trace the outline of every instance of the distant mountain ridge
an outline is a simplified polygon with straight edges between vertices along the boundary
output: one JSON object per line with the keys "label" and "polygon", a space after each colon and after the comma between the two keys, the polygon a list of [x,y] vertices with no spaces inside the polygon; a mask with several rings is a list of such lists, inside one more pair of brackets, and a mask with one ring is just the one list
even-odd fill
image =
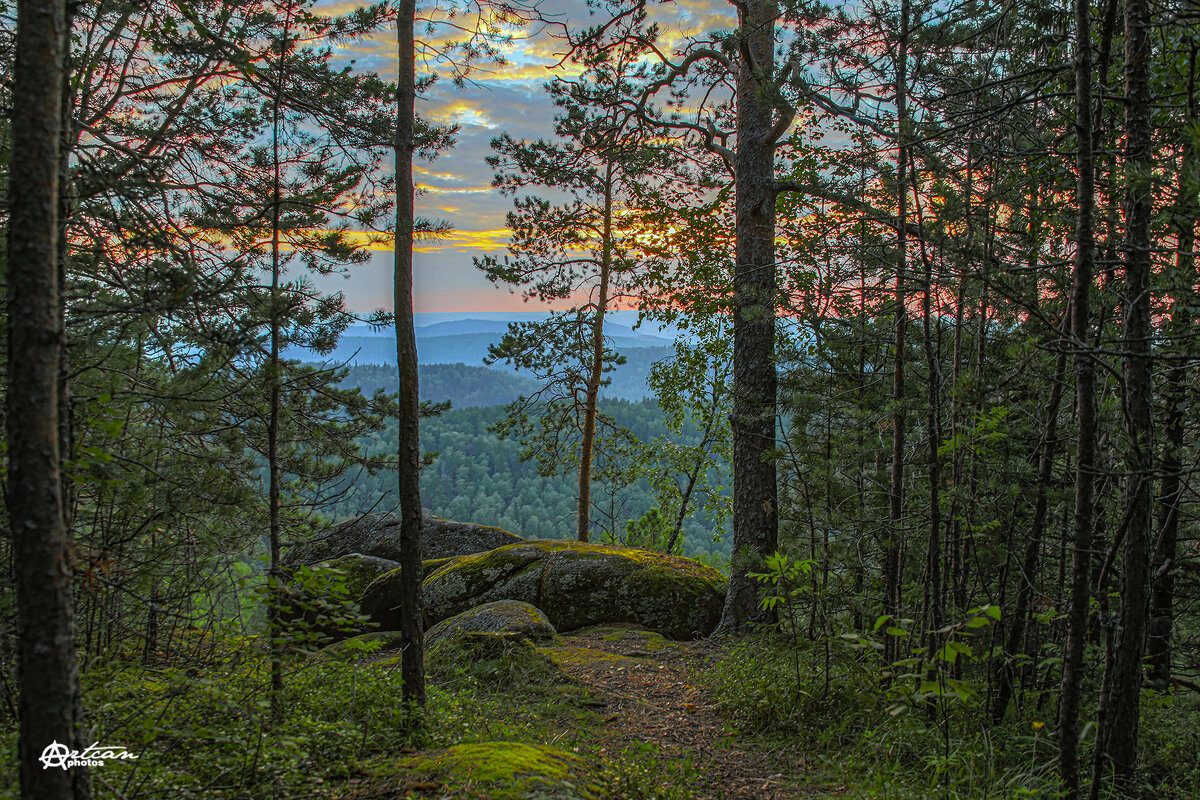
{"label": "distant mountain ridge", "polygon": [[[498,342],[507,328],[509,320],[464,318],[439,321],[415,328],[419,365],[460,365],[507,377],[518,376],[536,388],[531,376],[517,371],[503,364],[485,365],[489,345]],[[612,384],[601,389],[601,395],[610,398],[639,400],[650,395],[646,379],[653,363],[673,354],[672,340],[634,330],[627,326],[614,323],[609,328],[612,335],[607,337],[610,345],[626,358],[626,363],[609,374]],[[347,330],[332,353],[322,356],[300,348],[291,348],[284,356],[306,362],[321,362],[351,366],[396,365],[396,349],[394,332],[387,328],[373,331],[366,325],[354,325]],[[527,385],[517,389],[514,383],[497,383],[496,391],[497,405],[531,390]],[[472,386],[482,376],[471,374]]]}
{"label": "distant mountain ridge", "polygon": [[[537,383],[527,378],[482,367],[456,363],[419,365],[419,383],[421,399],[435,403],[450,401],[453,408],[463,408],[505,405],[522,396],[532,395],[539,387]],[[351,366],[342,386],[348,388],[360,388],[367,396],[380,389],[393,394],[398,390],[398,377],[395,367],[372,364]]]}
{"label": "distant mountain ridge", "polygon": [[[418,339],[468,334],[478,334],[485,333],[502,335],[508,330],[509,322],[501,320],[484,320],[472,318],[468,319],[444,321],[416,327],[415,334]],[[644,346],[668,346],[672,343],[670,339],[638,331],[628,326],[610,322],[605,325],[607,335],[623,342],[617,346],[631,347]]]}

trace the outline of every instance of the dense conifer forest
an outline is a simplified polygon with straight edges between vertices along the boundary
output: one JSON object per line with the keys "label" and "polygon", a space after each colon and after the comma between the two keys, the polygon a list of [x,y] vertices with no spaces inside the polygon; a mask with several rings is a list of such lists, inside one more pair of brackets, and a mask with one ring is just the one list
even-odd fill
{"label": "dense conifer forest", "polygon": [[[317,800],[786,800],[800,797],[1192,800],[1200,796],[1200,527],[1197,522],[1200,149],[1200,17],[1189,3],[1140,0],[628,0],[86,0],[0,0],[0,122],[3,447],[0,451],[0,800],[312,799]],[[469,316],[488,303],[525,309],[501,323]],[[431,305],[450,318],[418,326]]]}

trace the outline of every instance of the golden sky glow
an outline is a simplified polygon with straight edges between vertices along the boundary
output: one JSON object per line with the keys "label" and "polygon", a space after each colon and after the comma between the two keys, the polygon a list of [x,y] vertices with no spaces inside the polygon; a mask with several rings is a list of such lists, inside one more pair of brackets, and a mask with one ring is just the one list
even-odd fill
{"label": "golden sky glow", "polygon": [[[418,113],[432,122],[461,126],[456,147],[431,163],[415,165],[419,215],[448,222],[455,230],[439,240],[418,242],[415,248],[415,288],[418,311],[511,310],[521,305],[509,293],[492,285],[472,263],[474,256],[503,253],[508,240],[504,217],[512,207],[512,199],[503,197],[491,186],[492,170],[485,162],[492,139],[504,132],[523,139],[551,136],[555,110],[543,91],[543,85],[566,68],[552,68],[561,60],[562,42],[543,32],[530,36],[516,36],[505,52],[509,63],[503,66],[481,64],[462,88],[455,87],[450,79],[439,80],[418,103]],[[723,0],[678,0],[651,5],[650,14],[662,27],[661,46],[668,47],[681,43],[686,35],[733,27],[737,18],[733,6]],[[360,311],[391,307],[390,244],[371,244],[371,261],[356,270],[348,283],[334,278],[327,288],[345,292],[350,306]],[[396,75],[394,29],[384,29],[370,40],[339,48],[339,56],[354,60],[357,68],[391,79]],[[560,20],[576,26],[595,24],[584,0],[554,0],[541,10],[561,13]],[[322,10],[347,12],[358,4],[342,0],[322,4]],[[417,32],[428,44],[443,45],[452,35],[444,29],[430,39],[422,31]],[[418,5],[418,16],[429,14],[430,2]]]}

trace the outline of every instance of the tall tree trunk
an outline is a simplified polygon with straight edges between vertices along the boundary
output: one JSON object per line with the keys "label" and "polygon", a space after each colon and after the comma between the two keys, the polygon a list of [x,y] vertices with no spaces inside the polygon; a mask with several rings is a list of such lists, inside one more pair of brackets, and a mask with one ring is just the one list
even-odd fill
{"label": "tall tree trunk", "polygon": [[9,345],[7,411],[8,476],[7,499],[12,532],[18,607],[19,746],[21,797],[30,800],[64,800],[75,796],[87,780],[83,770],[44,766],[38,759],[51,744],[80,751],[79,676],[76,657],[72,578],[75,555],[70,529],[65,524],[60,470],[59,379],[62,340],[60,307],[58,199],[66,42],[66,14],[64,2],[18,2],[18,26],[14,69],[8,267],[8,327]]}
{"label": "tall tree trunk", "polygon": [[[1156,688],[1164,690],[1170,686],[1172,653],[1171,638],[1173,622],[1174,589],[1182,483],[1181,462],[1185,439],[1184,418],[1187,395],[1187,372],[1185,356],[1191,350],[1188,344],[1192,320],[1189,305],[1193,298],[1196,278],[1194,249],[1195,243],[1196,207],[1188,198],[1185,180],[1194,149],[1186,144],[1180,162],[1176,207],[1172,218],[1177,240],[1176,273],[1179,288],[1173,302],[1170,326],[1173,341],[1180,349],[1168,373],[1165,394],[1167,414],[1162,462],[1161,498],[1158,510],[1158,537],[1153,560],[1152,592],[1149,614],[1147,645],[1147,680]],[[1195,87],[1198,47],[1191,43],[1189,56],[1188,119],[1193,122],[1196,117]]]}
{"label": "tall tree trunk", "polygon": [[1075,64],[1077,203],[1078,211],[1071,302],[1071,328],[1076,386],[1077,442],[1074,510],[1067,641],[1064,650],[1058,715],[1059,772],[1066,800],[1076,800],[1079,793],[1078,723],[1084,652],[1088,623],[1090,563],[1092,529],[1093,489],[1097,427],[1095,396],[1095,368],[1089,351],[1090,293],[1093,273],[1094,245],[1093,215],[1095,203],[1092,115],[1092,70],[1090,28],[1090,0],[1076,0],[1076,60]]}
{"label": "tall tree trunk", "polygon": [[604,185],[600,278],[592,334],[591,368],[585,388],[585,401],[579,472],[577,521],[577,540],[586,543],[589,538],[591,504],[590,495],[592,466],[599,390],[603,377],[604,351],[604,324],[609,298],[609,291],[612,263],[613,235],[612,231],[614,166],[611,162],[606,165]]}
{"label": "tall tree trunk", "polygon": [[422,512],[419,481],[420,462],[418,373],[413,308],[413,233],[415,221],[415,196],[412,169],[416,93],[414,28],[415,22],[415,0],[400,0],[397,22],[398,72],[396,134],[395,138],[397,211],[395,239],[394,303],[399,389],[398,464],[398,483],[401,512],[400,562],[403,577],[401,588],[402,695],[405,701],[421,706],[425,704],[424,635],[421,556],[422,544]]}
{"label": "tall tree trunk", "polygon": [[1145,641],[1153,521],[1152,494],[1153,446],[1151,392],[1151,305],[1150,290],[1151,256],[1150,225],[1153,209],[1152,172],[1153,166],[1149,64],[1151,52],[1149,3],[1145,0],[1125,0],[1125,19],[1126,247],[1124,299],[1125,308],[1123,405],[1127,443],[1123,521],[1126,526],[1122,565],[1120,623],[1113,667],[1111,713],[1105,716],[1110,728],[1106,750],[1119,786],[1131,787],[1137,763],[1138,724]]}
{"label": "tall tree trunk", "polygon": [[[929,529],[928,533],[924,609],[927,622],[929,653],[935,653],[938,631],[942,627],[945,605],[943,577],[942,573],[943,561],[941,538],[942,529],[940,499],[941,458],[939,451],[941,440],[941,379],[939,347],[935,347],[933,308],[933,276],[932,261],[922,243],[921,258],[923,267],[922,316],[922,340],[926,363],[926,410],[928,473],[928,503]],[[914,205],[919,227],[922,219],[919,197],[914,196]]]}
{"label": "tall tree trunk", "polygon": [[[69,274],[68,226],[75,209],[76,191],[71,172],[71,157],[78,140],[79,130],[73,123],[75,100],[72,80],[71,33],[77,5],[68,2],[63,23],[63,51],[61,131],[58,159],[59,177],[58,189],[57,250],[58,322],[60,343],[58,374],[58,407],[60,487],[64,528],[70,541],[74,541],[77,489],[73,477],[60,467],[76,457],[67,318],[67,281]],[[73,695],[77,742],[89,745],[86,717],[84,713],[81,687],[77,682]],[[88,770],[72,770],[74,800],[90,800],[92,795],[90,776]]]}
{"label": "tall tree trunk", "polygon": [[279,459],[279,430],[281,405],[280,342],[281,208],[281,162],[280,155],[282,80],[289,25],[285,23],[277,66],[272,111],[272,133],[271,282],[269,300],[269,353],[267,367],[269,386],[269,400],[267,436],[269,540],[270,646],[271,711],[277,719],[282,716],[283,660],[282,609],[284,601],[280,564],[281,530],[280,508],[282,475]]}
{"label": "tall tree trunk", "polygon": [[719,630],[742,634],[751,621],[766,618],[758,607],[756,583],[748,573],[777,547],[778,519],[775,450],[776,414],[775,316],[777,285],[774,244],[775,228],[775,202],[773,110],[765,85],[774,73],[774,26],[778,10],[772,1],[752,0],[738,5],[742,55],[737,79],[736,236],[734,287],[733,409],[731,419],[733,446],[733,568]]}
{"label": "tall tree trunk", "polygon": [[[899,615],[900,609],[903,509],[904,501],[905,397],[904,382],[906,325],[907,321],[906,295],[908,194],[907,89],[910,1],[902,2],[895,92],[897,113],[897,203],[898,213],[895,292],[892,413],[893,434],[889,516],[884,555],[884,610],[886,614]],[[884,658],[890,663],[898,657],[896,637],[888,637]]]}

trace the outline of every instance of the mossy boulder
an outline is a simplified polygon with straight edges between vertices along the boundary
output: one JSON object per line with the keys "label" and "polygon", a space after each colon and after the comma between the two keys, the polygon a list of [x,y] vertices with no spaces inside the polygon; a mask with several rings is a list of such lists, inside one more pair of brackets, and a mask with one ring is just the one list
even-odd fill
{"label": "mossy boulder", "polygon": [[529,603],[511,600],[499,600],[475,607],[436,624],[425,635],[426,646],[430,647],[443,640],[467,632],[490,633],[506,633],[516,637],[537,641],[552,639],[557,631],[542,611]]}
{"label": "mossy boulder", "polygon": [[[395,561],[399,561],[399,544],[401,516],[395,513],[363,515],[339,524],[329,533],[310,542],[294,545],[283,555],[282,562],[286,567],[312,564],[354,553]],[[429,560],[472,554],[523,541],[521,537],[496,527],[453,521],[427,515],[423,516],[423,556]]]}
{"label": "mossy boulder", "polygon": [[432,796],[491,800],[589,800],[595,796],[595,787],[591,784],[580,757],[550,746],[513,742],[487,742],[460,745],[411,757],[400,763],[393,779],[399,779],[395,789],[405,789],[404,783],[428,785],[432,781],[441,785]]}
{"label": "mossy boulder", "polygon": [[312,571],[336,571],[341,574],[340,584],[344,586],[346,596],[355,599],[360,598],[368,586],[381,576],[398,568],[399,564],[395,561],[359,553],[353,553],[319,562],[311,566]]}
{"label": "mossy boulder", "polygon": [[399,649],[402,645],[400,632],[391,631],[383,632],[377,631],[359,635],[324,647],[312,656],[312,661],[323,662],[354,662],[361,659],[375,656]]}
{"label": "mossy boulder", "polygon": [[632,623],[676,639],[696,638],[711,633],[720,618],[727,580],[717,571],[690,559],[631,548],[552,540],[536,540],[503,547],[463,558],[433,571],[423,582],[429,623],[437,623],[481,604],[506,599],[527,602],[542,610],[560,632],[597,624]]}
{"label": "mossy boulder", "polygon": [[[367,615],[382,630],[397,630],[400,626],[400,588],[403,572],[399,566],[375,577],[357,596],[358,602],[363,614]],[[456,563],[462,557],[450,557],[422,561],[423,578],[443,567]]]}
{"label": "mossy boulder", "polygon": [[459,631],[455,634],[440,638],[426,649],[427,674],[431,682],[443,685],[454,685],[465,679],[469,685],[480,684],[511,687],[532,686],[545,687],[552,684],[566,682],[568,678],[552,657],[521,634],[504,632]]}
{"label": "mossy boulder", "polygon": [[398,566],[395,562],[358,553],[354,553],[309,565],[297,566],[289,569],[283,587],[285,598],[281,614],[284,622],[290,626],[292,636],[339,640],[362,632],[368,628],[360,617],[359,599],[366,587],[379,577],[392,571]]}

